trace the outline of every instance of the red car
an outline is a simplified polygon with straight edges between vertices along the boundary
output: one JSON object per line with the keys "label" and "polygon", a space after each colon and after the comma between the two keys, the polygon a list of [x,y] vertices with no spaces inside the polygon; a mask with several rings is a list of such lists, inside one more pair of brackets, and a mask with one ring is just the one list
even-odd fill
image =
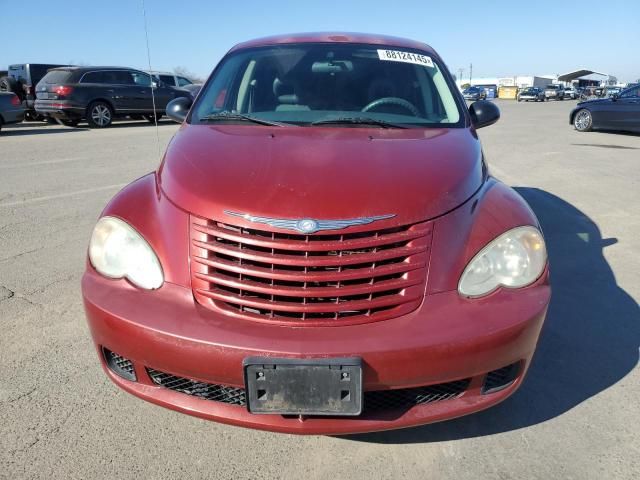
{"label": "red car", "polygon": [[92,234],[82,288],[89,326],[104,370],[114,383],[140,398],[191,415],[235,425],[289,433],[344,434],[406,427],[453,418],[487,408],[507,398],[520,386],[531,361],[546,314],[550,293],[546,248],[537,219],[521,196],[489,175],[475,129],[497,122],[500,113],[493,103],[481,100],[467,107],[442,59],[426,44],[395,38],[354,34],[302,34],[261,39],[236,46],[220,62],[195,100],[178,98],[167,107],[169,115],[183,124],[172,140],[158,170],[131,183],[107,205]]}

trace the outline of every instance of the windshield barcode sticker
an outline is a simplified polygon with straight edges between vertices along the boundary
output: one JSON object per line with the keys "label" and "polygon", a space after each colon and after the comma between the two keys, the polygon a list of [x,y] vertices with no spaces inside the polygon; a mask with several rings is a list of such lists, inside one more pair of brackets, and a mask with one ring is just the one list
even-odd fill
{"label": "windshield barcode sticker", "polygon": [[425,66],[433,68],[434,66],[432,59],[427,56],[410,52],[397,51],[395,50],[378,49],[377,51],[380,60],[389,61],[393,61],[409,63]]}

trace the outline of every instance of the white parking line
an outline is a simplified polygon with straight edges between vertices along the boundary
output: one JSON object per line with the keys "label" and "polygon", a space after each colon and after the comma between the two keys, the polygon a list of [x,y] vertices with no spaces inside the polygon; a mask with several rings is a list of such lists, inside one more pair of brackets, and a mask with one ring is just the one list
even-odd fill
{"label": "white parking line", "polygon": [[0,203],[0,208],[4,207],[8,207],[31,204],[45,201],[69,197],[90,193],[121,188],[128,184],[125,183],[119,184],[111,185],[89,189],[75,191],[62,194],[39,197],[12,202],[4,203]]}
{"label": "white parking line", "polygon": [[3,165],[0,164],[0,169],[15,168],[30,167],[35,166],[56,164],[86,160],[86,157],[73,157],[75,158],[70,158],[54,160],[39,161],[30,163],[22,163]]}

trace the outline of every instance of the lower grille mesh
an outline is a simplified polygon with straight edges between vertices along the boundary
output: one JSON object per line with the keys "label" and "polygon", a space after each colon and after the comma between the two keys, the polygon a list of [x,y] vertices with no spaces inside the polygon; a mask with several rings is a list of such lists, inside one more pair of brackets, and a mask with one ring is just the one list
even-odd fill
{"label": "lower grille mesh", "polygon": [[[457,381],[422,387],[403,389],[364,392],[364,409],[365,413],[408,409],[414,406],[457,398],[465,392],[470,383],[470,378]],[[147,368],[147,372],[154,383],[165,388],[208,400],[240,406],[246,406],[245,390],[240,388],[211,384],[169,374],[155,369]]]}
{"label": "lower grille mesh", "polygon": [[128,380],[135,381],[136,379],[135,371],[133,363],[128,359],[120,355],[105,348],[103,348],[103,355],[108,367],[119,376]]}
{"label": "lower grille mesh", "polygon": [[241,406],[246,405],[245,393],[245,389],[206,383],[176,376],[156,370],[147,368],[147,371],[151,379],[155,384],[169,389],[209,400]]}
{"label": "lower grille mesh", "polygon": [[520,369],[519,361],[505,367],[489,372],[486,377],[483,385],[482,392],[484,394],[496,392],[505,388],[511,384],[516,378]]}
{"label": "lower grille mesh", "polygon": [[430,403],[457,398],[465,392],[470,383],[470,379],[462,380],[429,386],[404,389],[380,391],[372,391],[364,393],[364,406],[365,412],[374,411],[387,411],[407,409],[417,405]]}

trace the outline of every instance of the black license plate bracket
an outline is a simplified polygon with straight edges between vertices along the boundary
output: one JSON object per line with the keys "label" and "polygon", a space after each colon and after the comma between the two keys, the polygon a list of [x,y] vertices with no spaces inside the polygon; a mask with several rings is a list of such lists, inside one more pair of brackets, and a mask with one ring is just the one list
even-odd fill
{"label": "black license plate bracket", "polygon": [[362,367],[360,358],[329,358],[301,359],[261,357],[251,357],[244,360],[244,369],[247,398],[247,407],[250,413],[257,414],[305,415],[340,416],[356,416],[362,413]]}

